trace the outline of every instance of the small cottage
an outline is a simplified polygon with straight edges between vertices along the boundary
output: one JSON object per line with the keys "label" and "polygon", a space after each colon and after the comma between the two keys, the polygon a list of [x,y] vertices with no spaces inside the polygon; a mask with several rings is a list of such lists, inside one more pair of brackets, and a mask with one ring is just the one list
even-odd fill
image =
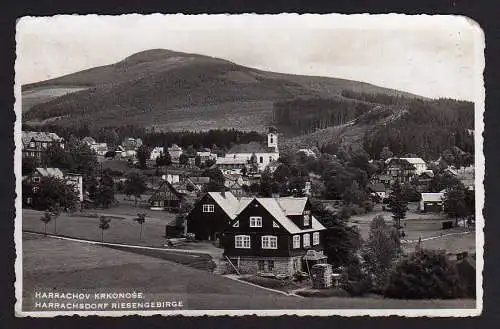
{"label": "small cottage", "polygon": [[421,200],[419,206],[419,210],[422,212],[431,212],[438,213],[442,211],[443,211],[443,207],[444,193],[440,192],[438,193],[421,193]]}
{"label": "small cottage", "polygon": [[154,192],[152,196],[148,200],[151,210],[164,210],[172,212],[177,212],[180,210],[184,196],[175,189],[169,181],[165,180],[161,184]]}

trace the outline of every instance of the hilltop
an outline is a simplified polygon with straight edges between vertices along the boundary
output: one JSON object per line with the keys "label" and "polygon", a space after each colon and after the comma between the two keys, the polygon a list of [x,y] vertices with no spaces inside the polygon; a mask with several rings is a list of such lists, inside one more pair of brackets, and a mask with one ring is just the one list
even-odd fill
{"label": "hilltop", "polygon": [[115,64],[93,68],[53,79],[23,86],[23,121],[33,123],[50,123],[65,126],[87,123],[93,126],[101,126],[133,124],[167,130],[204,130],[214,128],[232,128],[261,131],[273,121],[274,102],[303,98],[344,98],[341,92],[348,91],[403,97],[418,97],[414,95],[361,82],[332,78],[283,74],[258,70],[233,63],[222,59],[161,49],[155,49],[134,54]]}

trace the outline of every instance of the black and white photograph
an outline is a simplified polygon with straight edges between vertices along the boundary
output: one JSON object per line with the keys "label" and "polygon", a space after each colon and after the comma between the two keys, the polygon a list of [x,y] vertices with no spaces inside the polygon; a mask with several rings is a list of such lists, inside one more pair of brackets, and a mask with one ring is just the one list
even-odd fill
{"label": "black and white photograph", "polygon": [[484,35],[479,25],[465,16],[384,14],[380,15],[247,14],[233,15],[132,14],[119,16],[89,15],[63,15],[19,18],[16,25],[15,106],[16,246],[16,317],[156,315],[363,316],[459,317],[480,315],[483,309],[484,185],[483,124],[484,104]]}

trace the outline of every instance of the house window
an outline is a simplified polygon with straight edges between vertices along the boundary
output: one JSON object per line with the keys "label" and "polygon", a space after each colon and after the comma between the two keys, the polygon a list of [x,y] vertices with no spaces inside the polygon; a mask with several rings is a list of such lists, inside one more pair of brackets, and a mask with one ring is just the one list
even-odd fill
{"label": "house window", "polygon": [[213,213],[214,211],[214,205],[212,204],[204,204],[203,207],[203,212],[206,213],[208,212]]}
{"label": "house window", "polygon": [[263,156],[260,156],[259,159],[259,161],[262,165],[263,161]]}
{"label": "house window", "polygon": [[35,146],[35,142],[30,142],[29,146],[30,144],[30,148],[34,148]]}
{"label": "house window", "polygon": [[233,225],[233,227],[239,227],[239,221],[236,221]]}
{"label": "house window", "polygon": [[32,199],[33,198],[29,197],[26,199],[26,202],[29,206],[32,202]]}
{"label": "house window", "polygon": [[265,261],[263,260],[259,260],[258,263],[258,271],[260,272],[264,272],[265,268]]}
{"label": "house window", "polygon": [[299,248],[300,248],[300,235],[294,235],[293,238],[293,247],[294,249]]}
{"label": "house window", "polygon": [[313,235],[313,245],[318,245],[320,242],[320,236],[319,232],[314,232]]}
{"label": "house window", "polygon": [[303,247],[306,248],[310,247],[310,233],[309,235],[308,233],[303,235]]}
{"label": "house window", "polygon": [[273,222],[273,227],[275,228],[279,228],[280,227],[274,220]]}
{"label": "house window", "polygon": [[43,142],[45,143],[42,143],[42,147],[44,148],[47,148],[47,143]]}
{"label": "house window", "polygon": [[262,243],[262,249],[277,249],[277,237],[275,236],[263,236],[261,237]]}
{"label": "house window", "polygon": [[272,272],[274,269],[274,262],[273,260],[269,260],[268,263],[268,272]]}
{"label": "house window", "polygon": [[271,136],[270,139],[270,143],[273,144],[274,142],[273,136]]}
{"label": "house window", "polygon": [[310,216],[309,214],[305,214],[303,217],[303,221],[304,219],[303,224],[305,226],[309,226],[310,224]]}
{"label": "house window", "polygon": [[262,227],[262,217],[259,217],[254,216],[250,217],[250,227]]}
{"label": "house window", "polygon": [[236,235],[235,238],[235,248],[240,248],[249,249],[250,247],[250,236],[246,235]]}
{"label": "house window", "polygon": [[154,201],[154,206],[156,207],[160,206],[159,205],[158,201]]}
{"label": "house window", "polygon": [[33,182],[37,183],[40,182],[40,177],[33,177]]}
{"label": "house window", "polygon": [[32,189],[33,193],[37,193],[39,191],[39,187],[38,186],[34,186]]}

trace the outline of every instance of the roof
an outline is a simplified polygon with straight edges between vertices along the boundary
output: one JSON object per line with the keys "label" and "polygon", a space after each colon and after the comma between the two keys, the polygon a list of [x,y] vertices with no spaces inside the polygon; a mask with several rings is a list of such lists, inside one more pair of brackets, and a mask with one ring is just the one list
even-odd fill
{"label": "roof", "polygon": [[210,181],[210,177],[189,177],[190,181],[196,184],[208,184]]}
{"label": "roof", "polygon": [[426,162],[421,158],[400,158],[401,160],[405,160],[410,163],[415,165],[416,164],[426,164]]}
{"label": "roof", "polygon": [[63,139],[54,133],[37,132],[29,131],[23,131],[22,134],[22,140],[23,144],[27,144],[28,143],[33,139],[36,141],[45,142],[49,142],[60,141]]}
{"label": "roof", "polygon": [[65,176],[59,168],[36,168],[36,172],[45,177],[53,177],[62,178]]}
{"label": "roof", "polygon": [[421,193],[422,201],[425,202],[442,202],[444,197],[444,194],[442,193]]}
{"label": "roof", "polygon": [[248,163],[246,159],[229,157],[218,157],[216,161],[216,164],[222,164],[222,165],[226,164],[230,165],[231,164],[244,164]]}
{"label": "roof", "polygon": [[89,136],[85,137],[82,139],[82,143],[83,142],[90,144],[95,144],[96,142],[97,141],[93,138]]}
{"label": "roof", "polygon": [[224,192],[224,196],[222,192],[208,192],[208,194],[224,211],[231,219],[235,218],[239,212],[238,211],[240,205],[240,201],[230,192]]}
{"label": "roof", "polygon": [[178,144],[174,144],[169,148],[167,149],[170,151],[182,151],[182,148],[177,145]]}
{"label": "roof", "polygon": [[[323,230],[327,229],[313,216],[311,216],[312,229],[302,229],[297,226],[292,220],[287,217],[286,213],[289,212],[293,213],[300,206],[291,206],[291,202],[285,200],[282,205],[277,198],[255,198],[274,218],[281,226],[291,234],[311,232],[314,231]],[[297,198],[300,204],[303,201],[299,199],[308,199],[306,198]],[[289,208],[283,207],[288,206]]]}
{"label": "roof", "polygon": [[380,183],[376,183],[374,184],[369,184],[367,187],[373,191],[376,192],[385,192],[386,190],[384,184]]}
{"label": "roof", "polygon": [[265,146],[258,142],[253,141],[246,144],[239,144],[235,145],[227,152],[228,154],[239,153],[275,153],[275,152],[274,148],[272,148]]}
{"label": "roof", "polygon": [[285,212],[286,215],[289,216],[298,215],[302,215],[303,212],[308,199],[307,197],[299,197],[301,198],[293,197],[284,197],[276,199],[278,202],[280,206]]}

